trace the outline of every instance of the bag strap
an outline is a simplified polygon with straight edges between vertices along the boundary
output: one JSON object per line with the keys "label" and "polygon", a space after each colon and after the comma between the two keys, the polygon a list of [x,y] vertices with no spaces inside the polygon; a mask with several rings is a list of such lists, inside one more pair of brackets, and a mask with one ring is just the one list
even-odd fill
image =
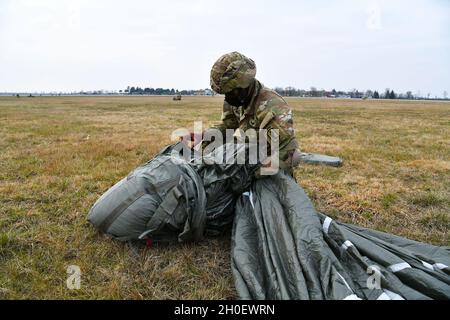
{"label": "bag strap", "polygon": [[107,232],[110,227],[119,216],[132,204],[139,199],[144,195],[148,193],[146,190],[138,190],[126,199],[121,203],[113,210],[111,212],[102,222],[98,227],[102,232],[107,233]]}
{"label": "bag strap", "polygon": [[145,238],[148,234],[156,231],[160,229],[161,225],[167,221],[167,219],[171,217],[173,213],[177,208],[180,202],[180,198],[184,196],[181,186],[184,181],[183,176],[180,176],[178,183],[165,195],[164,199],[156,210],[154,214],[147,224],[146,226],[147,230],[140,235],[139,239]]}
{"label": "bag strap", "polygon": [[[136,201],[146,194],[158,193],[169,188],[172,188],[168,193],[166,197],[172,192],[176,192],[177,191],[172,191],[174,186],[175,187],[179,185],[183,182],[182,176],[176,176],[166,180],[159,183],[151,184],[145,188],[141,188],[135,192],[127,198],[109,213],[99,226],[98,228],[103,232],[106,233],[111,226],[124,211],[131,205]],[[127,177],[127,181],[133,179],[137,178],[133,171]],[[165,204],[166,207],[169,204]],[[163,201],[160,206],[164,203]],[[159,214],[159,216],[163,214]]]}

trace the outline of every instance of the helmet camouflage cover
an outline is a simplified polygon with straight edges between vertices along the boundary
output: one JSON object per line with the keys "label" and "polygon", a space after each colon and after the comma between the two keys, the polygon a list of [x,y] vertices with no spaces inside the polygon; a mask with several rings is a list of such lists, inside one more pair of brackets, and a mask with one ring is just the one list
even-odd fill
{"label": "helmet camouflage cover", "polygon": [[231,52],[220,57],[214,64],[211,70],[210,79],[211,88],[216,92],[220,94],[224,94],[231,91],[235,88],[246,88],[251,84],[256,74],[256,67],[255,62],[251,59],[238,52]]}

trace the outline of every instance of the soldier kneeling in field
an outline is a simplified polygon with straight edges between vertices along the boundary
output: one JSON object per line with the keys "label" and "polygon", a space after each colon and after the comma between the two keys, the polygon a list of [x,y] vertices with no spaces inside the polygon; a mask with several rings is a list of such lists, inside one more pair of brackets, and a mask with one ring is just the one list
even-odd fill
{"label": "soldier kneeling in field", "polygon": [[[274,91],[266,87],[255,78],[256,72],[256,66],[253,60],[238,52],[231,52],[220,57],[213,65],[210,76],[211,87],[216,93],[225,94],[221,123],[211,128],[218,129],[225,136],[225,129],[240,129],[244,131],[251,129],[265,129],[270,135],[271,129],[278,129],[279,135],[279,160],[280,168],[286,170],[292,174],[292,168],[298,165],[300,154],[294,132],[292,111],[284,99]],[[266,137],[269,143],[271,138]]]}

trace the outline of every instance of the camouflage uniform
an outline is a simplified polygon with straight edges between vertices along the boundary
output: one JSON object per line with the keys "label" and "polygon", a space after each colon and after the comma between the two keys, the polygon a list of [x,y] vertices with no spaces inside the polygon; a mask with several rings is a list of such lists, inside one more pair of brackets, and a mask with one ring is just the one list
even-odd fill
{"label": "camouflage uniform", "polygon": [[[220,130],[224,135],[226,129],[239,129],[246,130],[252,128],[256,130],[261,129],[266,129],[269,134],[272,129],[279,129],[279,151],[280,167],[288,170],[292,170],[292,157],[298,146],[294,133],[293,124],[292,111],[285,100],[274,91],[263,86],[259,81],[254,78],[256,73],[256,67],[254,61],[236,52],[232,52],[221,57],[214,65],[211,72],[211,88],[218,93],[226,93],[237,87],[245,88],[252,84],[254,87],[250,102],[247,107],[235,107],[224,101],[221,123],[212,127]],[[270,142],[270,136],[268,136],[266,141]]]}

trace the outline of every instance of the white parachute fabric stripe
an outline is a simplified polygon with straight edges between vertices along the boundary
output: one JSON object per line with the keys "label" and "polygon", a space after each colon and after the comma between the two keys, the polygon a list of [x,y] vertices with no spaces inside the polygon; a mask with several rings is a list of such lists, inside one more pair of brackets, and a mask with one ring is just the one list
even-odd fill
{"label": "white parachute fabric stripe", "polygon": [[388,296],[390,295],[388,295],[384,292],[375,300],[393,300]]}
{"label": "white parachute fabric stripe", "polygon": [[344,300],[363,300],[360,298],[355,294],[352,294],[348,296],[343,299]]}
{"label": "white parachute fabric stripe", "polygon": [[347,250],[350,246],[354,246],[352,242],[348,240],[347,240],[340,246],[345,250]]}
{"label": "white parachute fabric stripe", "polygon": [[253,199],[253,195],[251,191],[247,192],[244,192],[243,195],[248,197],[250,201],[251,205],[253,209],[255,208],[254,205]]}
{"label": "white parachute fabric stripe", "polygon": [[421,261],[423,265],[424,266],[429,269],[434,271],[435,270],[433,266],[433,265],[430,264],[424,261]]}
{"label": "white parachute fabric stripe", "polygon": [[448,268],[450,268],[446,265],[441,263],[436,263],[432,266],[435,268],[440,270]]}
{"label": "white parachute fabric stripe", "polygon": [[403,297],[396,293],[386,289],[383,289],[384,293],[386,293],[392,301],[393,300],[406,300]]}
{"label": "white parachute fabric stripe", "polygon": [[328,217],[326,217],[323,223],[323,231],[327,234],[328,234],[329,228],[332,221],[332,218]]}
{"label": "white parachute fabric stripe", "polygon": [[395,273],[408,268],[412,268],[411,267],[407,262],[402,262],[400,263],[394,264],[389,266],[388,269]]}

